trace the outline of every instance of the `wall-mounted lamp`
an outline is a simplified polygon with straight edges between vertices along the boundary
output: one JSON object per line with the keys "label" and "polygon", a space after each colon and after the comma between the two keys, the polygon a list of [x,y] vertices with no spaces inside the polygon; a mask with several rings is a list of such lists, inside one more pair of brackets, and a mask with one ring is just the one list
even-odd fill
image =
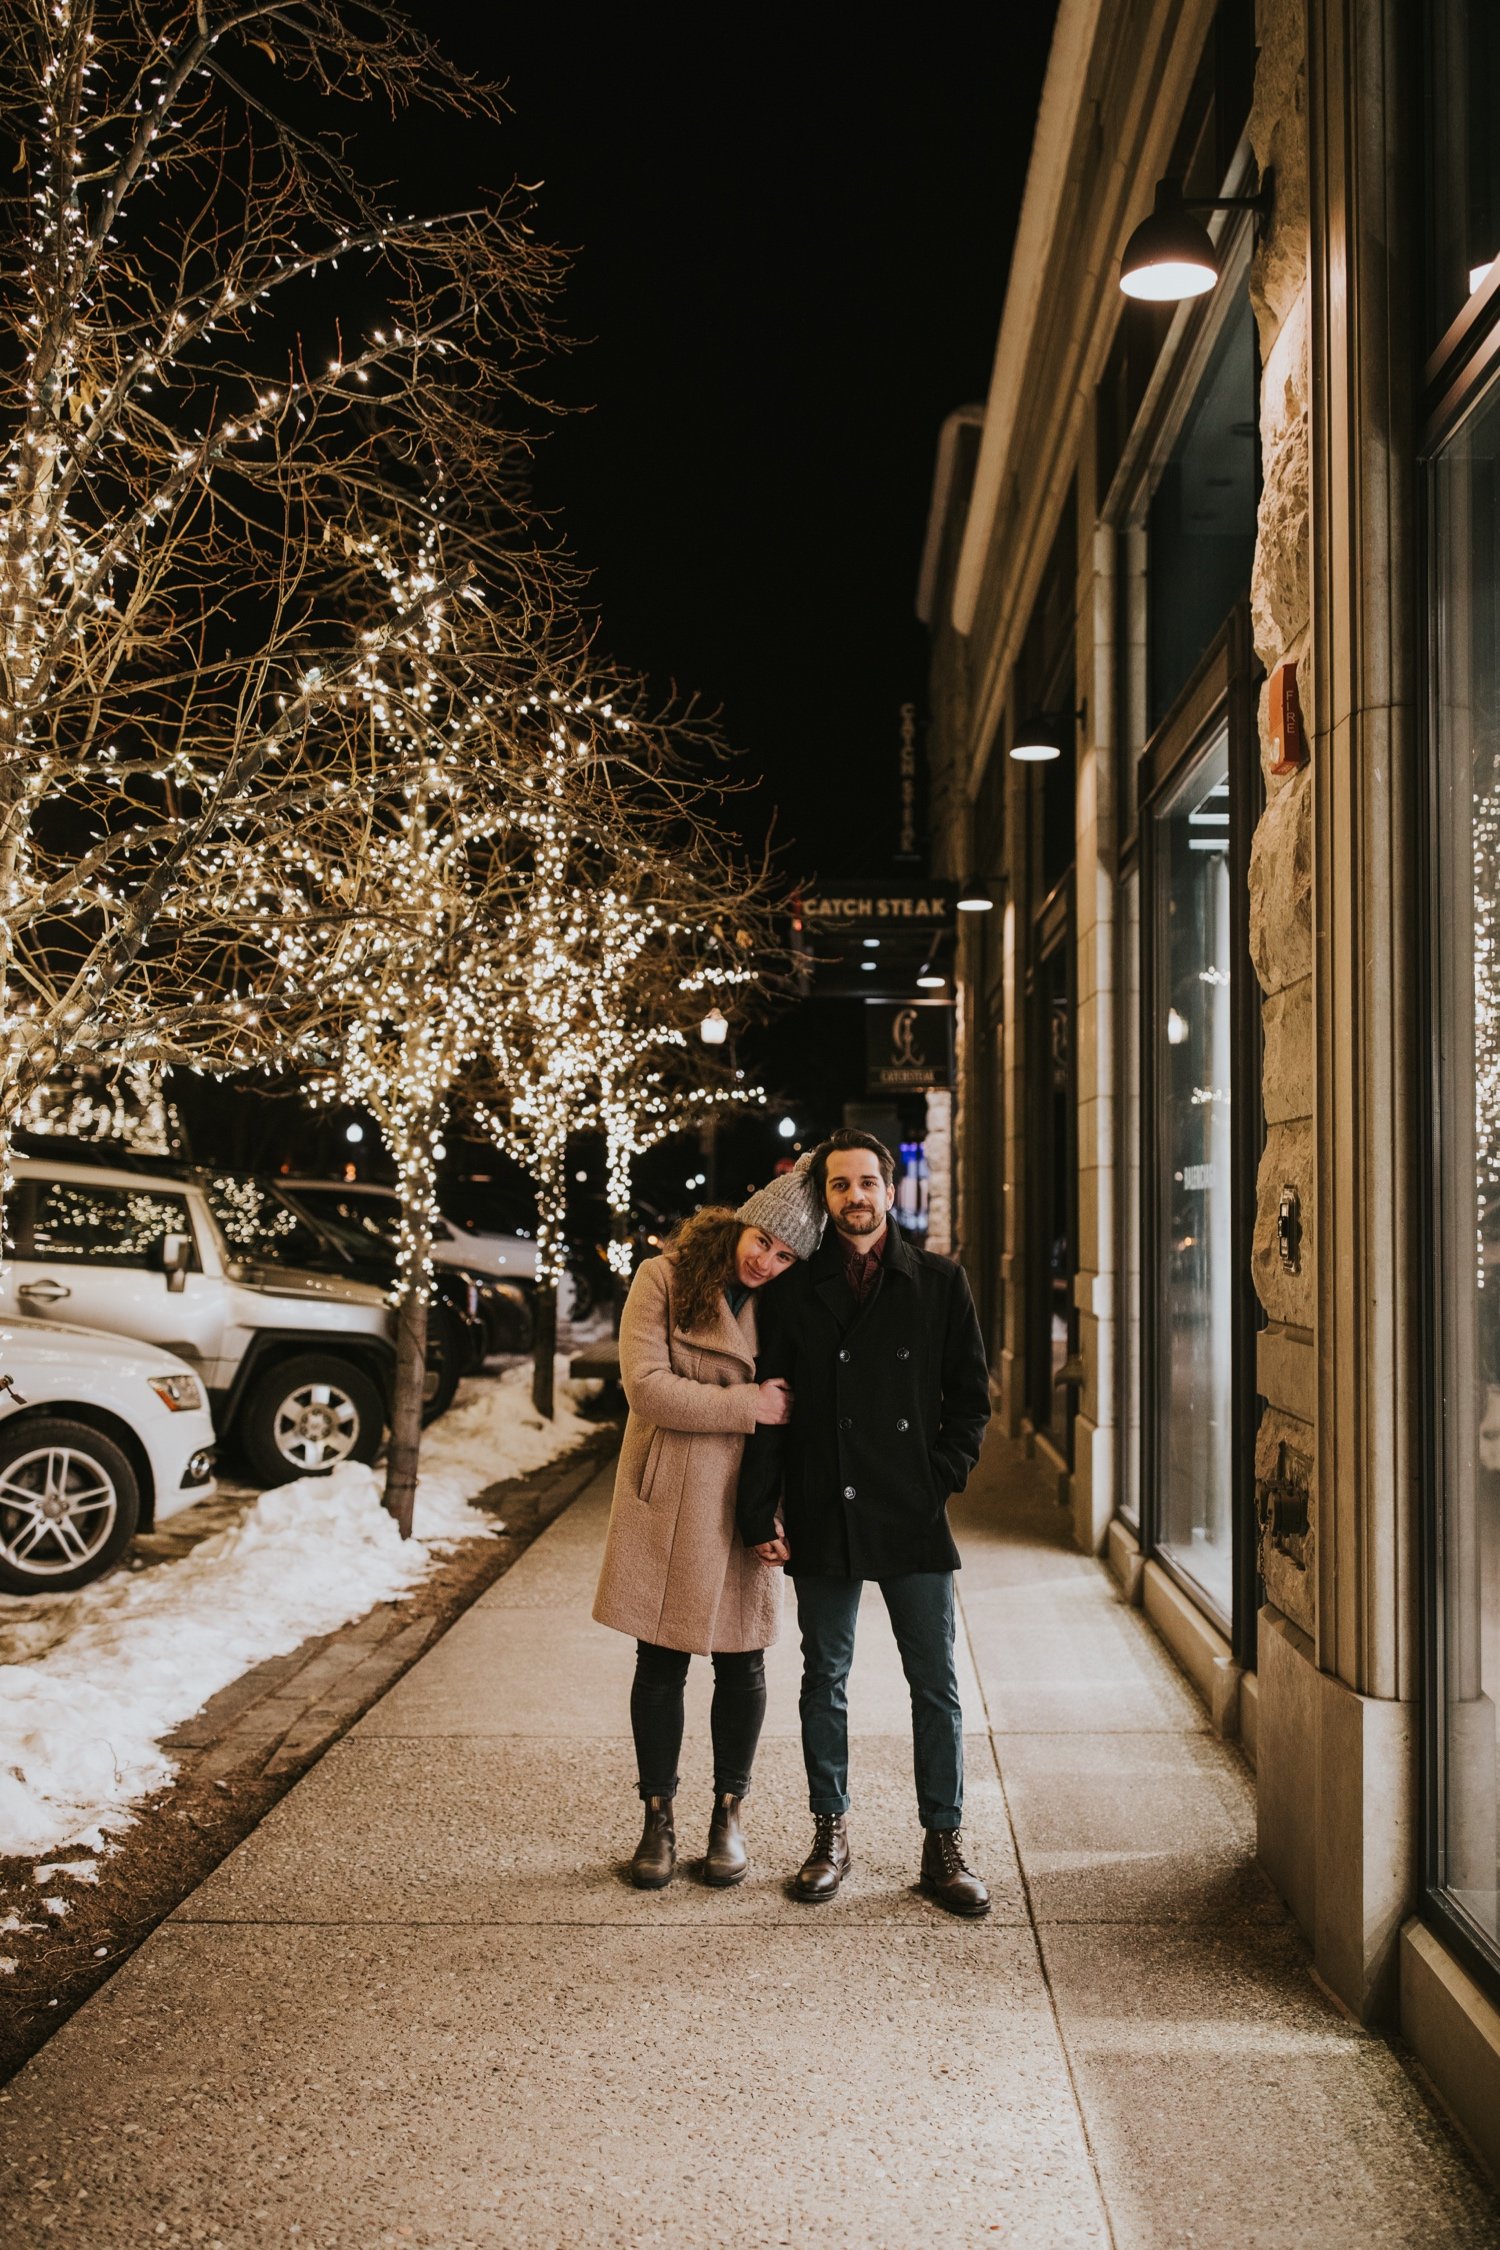
{"label": "wall-mounted lamp", "polygon": [[1035,711],[1028,714],[1019,727],[1009,753],[1011,758],[1021,762],[1048,762],[1060,759],[1066,747],[1071,747],[1074,726],[1086,723],[1087,709],[1086,703],[1074,711]]}
{"label": "wall-mounted lamp", "polygon": [[1191,214],[1200,211],[1246,209],[1255,212],[1262,226],[1269,220],[1273,195],[1273,173],[1268,169],[1262,176],[1260,190],[1253,196],[1221,198],[1184,197],[1180,178],[1163,178],[1157,186],[1153,212],[1135,228],[1127,243],[1121,260],[1120,287],[1125,294],[1148,301],[1175,302],[1210,291],[1219,278],[1218,253],[1203,223]]}
{"label": "wall-mounted lamp", "polygon": [[957,911],[973,913],[992,911],[995,901],[989,896],[984,881],[976,877],[966,880],[962,885],[955,903]]}
{"label": "wall-mounted lamp", "polygon": [[915,980],[918,987],[925,989],[942,989],[947,981],[944,975],[935,971],[929,963],[924,963]]}
{"label": "wall-mounted lamp", "polygon": [[727,1038],[729,1026],[727,1020],[715,1004],[702,1020],[699,1027],[700,1037],[704,1044],[716,1046],[724,1043]]}

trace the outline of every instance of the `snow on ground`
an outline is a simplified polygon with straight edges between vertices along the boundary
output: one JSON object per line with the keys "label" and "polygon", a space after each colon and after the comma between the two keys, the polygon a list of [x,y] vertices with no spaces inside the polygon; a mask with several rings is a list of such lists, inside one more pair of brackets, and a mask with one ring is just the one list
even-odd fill
{"label": "snow on ground", "polygon": [[70,1597],[69,1631],[34,1661],[0,1665],[0,1854],[42,1857],[73,1847],[100,1849],[107,1832],[129,1825],[131,1806],[172,1779],[175,1769],[161,1742],[219,1691],[252,1667],[360,1617],[378,1602],[404,1597],[430,1572],[434,1556],[469,1538],[491,1536],[502,1527],[467,1502],[496,1481],[533,1471],[577,1445],[596,1428],[576,1413],[579,1398],[597,1386],[568,1383],[559,1363],[555,1421],[546,1425],[531,1406],[529,1365],[463,1384],[451,1409],[424,1435],[413,1539],[404,1543],[380,1501],[382,1478],[376,1470],[350,1462],[325,1478],[308,1478],[264,1492],[238,1523],[174,1561],[135,1575],[117,1573]]}

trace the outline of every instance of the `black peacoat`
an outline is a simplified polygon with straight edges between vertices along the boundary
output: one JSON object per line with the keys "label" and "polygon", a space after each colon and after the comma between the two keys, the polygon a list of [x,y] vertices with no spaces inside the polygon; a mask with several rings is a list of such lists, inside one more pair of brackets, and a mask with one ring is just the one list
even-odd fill
{"label": "black peacoat", "polygon": [[911,1245],[892,1226],[877,1286],[860,1306],[845,1275],[842,1242],[831,1225],[817,1253],[767,1288],[760,1300],[758,1379],[785,1378],[795,1395],[791,1420],[784,1426],[757,1425],[746,1450],[740,1476],[736,1519],[747,1546],[774,1539],[779,1506],[790,1551],[789,1573],[876,1579],[960,1567],[946,1515],[946,1500],[963,1489],[978,1455],[990,1408],[987,1362],[972,1298],[962,1267]]}

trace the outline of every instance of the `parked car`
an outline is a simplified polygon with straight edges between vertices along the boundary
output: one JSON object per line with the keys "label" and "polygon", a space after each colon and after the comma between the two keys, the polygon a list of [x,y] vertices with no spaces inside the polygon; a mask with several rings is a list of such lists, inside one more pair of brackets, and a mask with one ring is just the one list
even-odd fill
{"label": "parked car", "polygon": [[0,1591],[17,1594],[73,1590],[104,1574],[121,1556],[134,1536],[214,1491],[215,1434],[206,1391],[198,1373],[166,1351],[42,1319],[11,1317],[0,1328]]}
{"label": "parked car", "polygon": [[[534,1284],[536,1276],[536,1244],[520,1232],[481,1232],[464,1229],[442,1213],[434,1226],[432,1246],[433,1265],[454,1267],[507,1284]],[[322,1179],[289,1179],[280,1183],[312,1213],[350,1219],[393,1241],[399,1213],[399,1198],[394,1188],[368,1182],[347,1183]]]}
{"label": "parked car", "polygon": [[[467,1294],[483,1330],[483,1352],[522,1352],[530,1347],[532,1324],[530,1289],[535,1275],[535,1245],[516,1236],[467,1234],[440,1215],[433,1230],[432,1257],[437,1277]],[[292,1178],[275,1183],[312,1222],[333,1232],[350,1245],[377,1245],[394,1271],[400,1204],[395,1190],[370,1184]]]}
{"label": "parked car", "polygon": [[[198,1174],[227,1231],[251,1226],[264,1254],[276,1260],[289,1253],[301,1267],[369,1283],[391,1304],[391,1284],[396,1278],[396,1254],[360,1231],[310,1217],[275,1181],[250,1172],[205,1172]],[[427,1385],[423,1394],[423,1422],[433,1422],[450,1408],[463,1374],[484,1364],[486,1337],[475,1285],[462,1273],[442,1272],[427,1317]]]}
{"label": "parked car", "polygon": [[0,1279],[0,1318],[15,1314],[134,1338],[185,1360],[207,1389],[222,1443],[236,1447],[253,1478],[268,1485],[331,1469],[344,1459],[373,1460],[383,1433],[394,1366],[393,1316],[382,1288],[327,1269],[325,1245],[297,1213],[249,1192],[234,1175],[199,1178],[167,1169],[117,1168],[38,1154],[14,1158],[15,1190],[8,1204],[13,1253]]}

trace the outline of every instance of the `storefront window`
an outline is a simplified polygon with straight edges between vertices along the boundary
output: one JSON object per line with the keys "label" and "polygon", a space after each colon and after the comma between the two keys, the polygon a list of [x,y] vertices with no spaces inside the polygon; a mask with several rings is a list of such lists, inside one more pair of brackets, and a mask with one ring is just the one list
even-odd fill
{"label": "storefront window", "polygon": [[1500,80],[1500,11],[1493,0],[1428,0],[1429,113],[1439,128],[1432,134],[1429,258],[1429,342],[1438,342],[1470,299],[1500,279],[1492,270],[1500,253],[1500,138],[1494,127],[1495,89]]}
{"label": "storefront window", "polygon": [[1256,331],[1248,292],[1223,325],[1181,433],[1158,482],[1148,514],[1148,725],[1153,730],[1164,718],[1219,631],[1228,610],[1250,583],[1255,544],[1258,465]]}
{"label": "storefront window", "polygon": [[1230,808],[1226,727],[1153,816],[1159,923],[1152,1029],[1158,1176],[1155,1195],[1159,1442],[1157,1450],[1156,1548],[1198,1587],[1227,1622],[1233,1599],[1233,1268],[1231,1132],[1232,1090]]}
{"label": "storefront window", "polygon": [[1442,1470],[1437,1494],[1441,1668],[1438,1884],[1484,1944],[1500,1948],[1500,1797],[1496,1705],[1500,1692],[1500,390],[1492,388],[1439,453],[1430,472],[1435,583],[1434,712],[1436,742],[1439,1118]]}
{"label": "storefront window", "polygon": [[1142,1463],[1142,1364],[1140,969],[1140,882],[1134,869],[1122,881],[1120,895],[1121,939],[1120,1051],[1121,1269],[1120,1431],[1122,1448],[1120,1513],[1138,1530],[1140,1522]]}

